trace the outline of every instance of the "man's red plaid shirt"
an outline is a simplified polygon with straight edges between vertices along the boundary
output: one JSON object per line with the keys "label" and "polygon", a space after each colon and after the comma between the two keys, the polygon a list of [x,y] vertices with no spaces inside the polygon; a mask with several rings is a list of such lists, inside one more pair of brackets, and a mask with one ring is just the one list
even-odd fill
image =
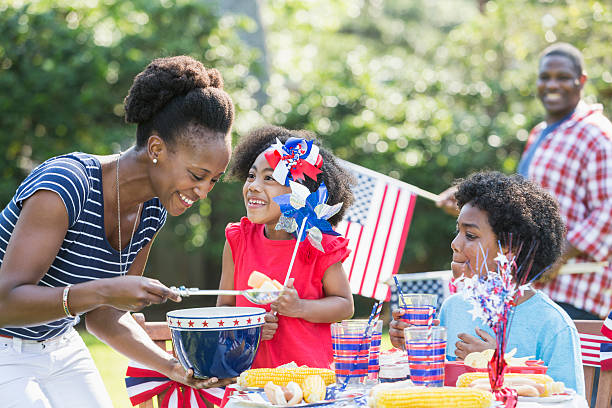
{"label": "man's red plaid shirt", "polygon": [[[588,256],[576,258],[576,262],[611,261],[612,257],[612,124],[602,113],[603,109],[601,105],[588,105],[581,101],[570,118],[549,134],[535,152],[528,171],[528,177],[541,185],[556,197],[567,226],[567,239],[575,247]],[[566,275],[561,275],[543,288],[553,300],[567,303],[600,316],[606,316],[612,308],[612,264],[609,262],[602,274],[595,273]],[[531,131],[525,150],[526,151],[547,124],[542,122]]]}

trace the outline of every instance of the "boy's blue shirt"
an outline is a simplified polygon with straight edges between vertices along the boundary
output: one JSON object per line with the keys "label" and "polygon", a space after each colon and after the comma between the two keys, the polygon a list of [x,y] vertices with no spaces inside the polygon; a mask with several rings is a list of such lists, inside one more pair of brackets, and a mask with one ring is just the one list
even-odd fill
{"label": "boy's blue shirt", "polygon": [[[510,332],[507,342],[506,352],[517,349],[516,357],[533,356],[537,359],[543,360],[548,367],[547,373],[556,381],[562,381],[566,387],[574,389],[580,395],[585,396],[584,376],[582,366],[579,336],[576,328],[570,317],[542,291],[537,291],[533,296],[516,307],[511,319]],[[485,327],[481,319],[472,320],[472,315],[468,312],[474,308],[461,294],[455,294],[446,299],[440,309],[440,325],[447,327],[447,341],[446,356],[448,360],[455,360],[455,343],[459,341],[458,334],[465,333],[478,337],[475,332],[475,327],[479,327],[494,336],[493,332],[489,327]]]}

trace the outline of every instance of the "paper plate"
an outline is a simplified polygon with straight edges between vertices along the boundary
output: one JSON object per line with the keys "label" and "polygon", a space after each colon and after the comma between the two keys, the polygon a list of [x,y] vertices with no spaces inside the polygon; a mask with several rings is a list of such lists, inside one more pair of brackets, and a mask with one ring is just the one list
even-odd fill
{"label": "paper plate", "polygon": [[[275,405],[270,403],[262,388],[247,388],[242,387],[228,398],[233,402],[232,406],[241,406],[253,408],[270,408],[285,407],[288,405]],[[293,407],[319,407],[331,405],[342,402],[346,403],[352,401],[354,406],[366,406],[367,404],[366,396],[362,393],[355,393],[345,394],[338,398],[333,398],[334,388],[333,386],[329,386],[327,390],[326,400],[313,403],[304,403],[293,405]]]}
{"label": "paper plate", "polygon": [[554,403],[559,403],[572,400],[575,397],[576,393],[573,389],[566,388],[564,393],[560,394],[556,394],[551,396],[545,397],[529,397],[519,396],[518,399],[519,402],[526,402],[547,403],[545,404]]}

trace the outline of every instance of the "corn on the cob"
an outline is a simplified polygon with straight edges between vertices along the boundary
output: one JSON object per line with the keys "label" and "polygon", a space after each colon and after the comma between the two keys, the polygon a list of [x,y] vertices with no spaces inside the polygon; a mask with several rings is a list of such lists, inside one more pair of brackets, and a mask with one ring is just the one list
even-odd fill
{"label": "corn on the cob", "polygon": [[334,371],[330,369],[306,367],[299,367],[297,368],[261,368],[248,370],[242,373],[238,379],[238,385],[245,387],[264,387],[265,384],[270,381],[279,386],[285,386],[288,382],[292,381],[301,385],[306,377],[313,375],[318,375],[322,377],[327,386],[335,382],[335,375]]}
{"label": "corn on the cob", "polygon": [[482,408],[488,408],[491,404],[493,400],[493,396],[491,392],[468,388],[443,387],[439,388],[412,387],[412,388],[382,390],[374,395],[374,406],[377,408]]}
{"label": "corn on the cob", "polygon": [[308,403],[312,403],[321,401],[325,400],[326,390],[326,385],[324,381],[320,375],[312,375],[305,378],[302,385],[303,395],[304,400]]}
{"label": "corn on the cob", "polygon": [[[457,380],[456,387],[467,387],[475,380],[482,378],[488,378],[489,374],[485,372],[468,372],[460,375]],[[510,373],[506,373],[503,378],[527,378],[532,380],[540,384],[545,384],[554,382],[554,380],[549,376],[545,374],[528,374]]]}

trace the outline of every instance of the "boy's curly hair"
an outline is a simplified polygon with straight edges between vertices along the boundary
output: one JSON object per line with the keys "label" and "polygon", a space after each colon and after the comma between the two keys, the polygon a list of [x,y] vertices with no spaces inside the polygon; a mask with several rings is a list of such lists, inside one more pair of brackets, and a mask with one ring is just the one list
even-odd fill
{"label": "boy's curly hair", "polygon": [[308,177],[302,183],[312,191],[316,191],[323,181],[328,191],[328,204],[332,205],[341,202],[343,203],[342,209],[328,220],[333,227],[341,221],[346,209],[352,205],[354,198],[351,187],[354,183],[354,178],[344,169],[338,163],[332,153],[324,149],[314,133],[306,130],[290,130],[276,126],[267,126],[254,130],[241,138],[233,153],[228,172],[228,178],[238,181],[244,181],[257,157],[271,146],[277,138],[284,143],[291,137],[295,137],[313,141],[319,148],[324,162],[316,182]]}
{"label": "boy's curly hair", "polygon": [[[487,213],[489,223],[496,236],[503,246],[512,243],[512,250],[516,254],[519,245],[524,245],[517,257],[517,266],[522,267],[516,279],[520,282],[530,261],[534,261],[526,278],[528,282],[547,267],[552,265],[561,254],[565,233],[565,226],[560,213],[558,204],[551,194],[535,183],[519,175],[505,175],[499,172],[478,172],[463,180],[458,180],[458,190],[455,195],[459,209],[468,203]],[[535,251],[529,259],[529,248],[535,245]]]}
{"label": "boy's curly hair", "polygon": [[[225,138],[229,134],[234,118],[234,108],[231,98],[223,89],[223,78],[218,70],[205,68],[202,63],[189,56],[176,56],[155,59],[140,73],[136,76],[128,94],[124,99],[125,117],[126,123],[137,123],[137,147],[141,148],[146,145],[148,139],[154,131],[172,148],[180,137],[194,134],[186,130],[198,127],[213,132],[206,137]],[[188,142],[197,143],[198,141],[188,140]]]}

